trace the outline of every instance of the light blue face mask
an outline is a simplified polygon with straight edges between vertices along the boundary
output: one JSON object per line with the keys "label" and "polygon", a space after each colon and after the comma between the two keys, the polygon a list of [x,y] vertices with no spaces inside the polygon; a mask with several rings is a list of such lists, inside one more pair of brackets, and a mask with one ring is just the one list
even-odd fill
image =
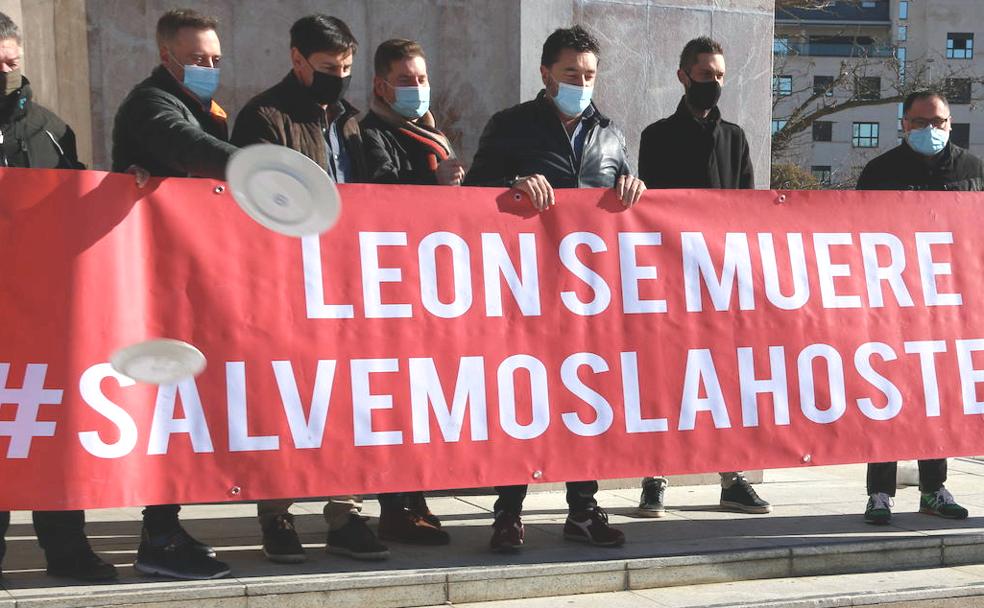
{"label": "light blue face mask", "polygon": [[593,91],[593,87],[584,87],[562,83],[558,83],[558,91],[553,100],[560,112],[567,116],[572,117],[578,116],[587,109],[591,102]]}
{"label": "light blue face mask", "polygon": [[204,104],[210,102],[219,85],[220,69],[204,67],[193,65],[184,65],[184,75],[183,84],[190,91]]}
{"label": "light blue face mask", "polygon": [[392,87],[395,92],[395,99],[391,106],[393,110],[402,116],[410,120],[418,119],[426,114],[429,108],[430,96],[430,87],[408,86],[402,86],[398,87]]}
{"label": "light blue face mask", "polygon": [[927,127],[918,130],[914,129],[910,131],[906,134],[906,140],[909,146],[915,151],[926,156],[934,156],[942,151],[946,146],[949,140],[949,131],[936,128],[929,124]]}

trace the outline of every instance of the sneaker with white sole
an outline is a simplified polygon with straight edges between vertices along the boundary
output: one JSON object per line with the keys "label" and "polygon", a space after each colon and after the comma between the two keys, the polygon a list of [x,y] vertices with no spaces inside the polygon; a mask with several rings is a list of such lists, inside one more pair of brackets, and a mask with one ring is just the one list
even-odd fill
{"label": "sneaker with white sole", "polygon": [[890,523],[892,517],[891,510],[893,503],[892,497],[885,493],[872,493],[869,498],[864,515],[864,522],[875,525],[886,525]]}
{"label": "sneaker with white sole", "polygon": [[950,492],[945,488],[942,487],[934,493],[921,493],[919,513],[930,514],[949,519],[966,519],[968,516],[968,510],[956,503],[954,498]]}

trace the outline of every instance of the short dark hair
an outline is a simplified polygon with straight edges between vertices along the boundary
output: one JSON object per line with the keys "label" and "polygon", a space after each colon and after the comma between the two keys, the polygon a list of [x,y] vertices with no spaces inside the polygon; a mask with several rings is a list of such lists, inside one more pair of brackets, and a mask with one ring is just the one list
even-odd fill
{"label": "short dark hair", "polygon": [[424,52],[421,46],[418,42],[406,39],[391,39],[382,43],[377,47],[374,58],[374,68],[376,76],[385,77],[389,74],[393,62],[398,60],[407,59],[415,57],[425,58]]}
{"label": "short dark hair", "polygon": [[203,15],[192,9],[176,9],[165,12],[157,22],[156,38],[159,45],[172,41],[182,28],[192,28],[198,30],[216,30],[218,26],[218,18]]}
{"label": "short dark hair", "polygon": [[354,54],[358,47],[358,43],[348,26],[340,19],[322,14],[314,14],[297,20],[290,29],[290,44],[292,48],[296,48],[305,58],[316,52],[326,52],[336,54],[350,52]]}
{"label": "short dark hair", "polygon": [[949,102],[945,95],[942,92],[929,90],[920,90],[912,93],[907,96],[903,103],[903,116],[907,115],[915,102],[926,99],[938,98],[949,108]]}
{"label": "short dark hair", "polygon": [[554,31],[543,44],[541,59],[541,65],[547,67],[552,66],[558,59],[563,49],[572,49],[580,53],[587,52],[593,53],[596,57],[600,57],[600,46],[597,40],[586,30],[577,24],[570,28],[560,28]]}
{"label": "short dark hair", "polygon": [[12,39],[16,41],[19,46],[22,42],[20,31],[16,23],[8,16],[0,11],[0,40],[5,40]]}
{"label": "short dark hair", "polygon": [[687,43],[681,53],[679,66],[684,72],[688,72],[698,61],[698,56],[705,53],[718,54],[724,55],[723,46],[718,42],[707,36],[702,36],[691,40]]}

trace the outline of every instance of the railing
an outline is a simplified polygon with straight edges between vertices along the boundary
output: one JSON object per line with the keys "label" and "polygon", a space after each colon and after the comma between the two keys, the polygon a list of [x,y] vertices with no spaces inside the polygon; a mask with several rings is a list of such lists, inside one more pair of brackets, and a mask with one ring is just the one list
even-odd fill
{"label": "railing", "polygon": [[813,43],[809,42],[801,43],[776,41],[774,45],[774,52],[778,55],[795,55],[825,57],[867,57],[882,58],[893,57],[895,53],[895,48],[890,46],[860,45],[845,43]]}

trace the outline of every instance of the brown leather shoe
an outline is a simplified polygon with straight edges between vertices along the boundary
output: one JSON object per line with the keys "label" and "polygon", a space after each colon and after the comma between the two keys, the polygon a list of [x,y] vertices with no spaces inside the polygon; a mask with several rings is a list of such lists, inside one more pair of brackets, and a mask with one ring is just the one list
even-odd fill
{"label": "brown leather shoe", "polygon": [[383,540],[419,545],[447,545],[450,541],[450,537],[446,532],[434,526],[415,513],[407,509],[383,511],[380,516],[378,530],[378,537]]}

